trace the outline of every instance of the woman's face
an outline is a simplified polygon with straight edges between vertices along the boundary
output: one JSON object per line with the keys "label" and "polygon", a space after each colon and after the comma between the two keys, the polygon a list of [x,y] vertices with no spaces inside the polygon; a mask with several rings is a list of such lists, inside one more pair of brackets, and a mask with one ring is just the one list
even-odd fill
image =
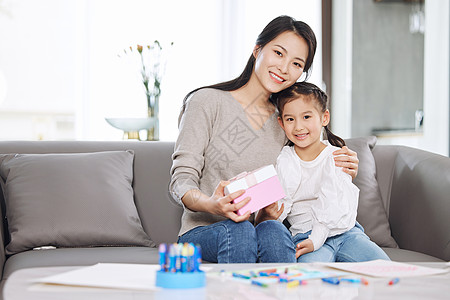
{"label": "woman's face", "polygon": [[256,46],[253,52],[256,59],[254,74],[262,88],[269,93],[276,93],[294,84],[301,77],[308,55],[308,46],[306,41],[294,32],[288,31],[281,34],[262,48]]}

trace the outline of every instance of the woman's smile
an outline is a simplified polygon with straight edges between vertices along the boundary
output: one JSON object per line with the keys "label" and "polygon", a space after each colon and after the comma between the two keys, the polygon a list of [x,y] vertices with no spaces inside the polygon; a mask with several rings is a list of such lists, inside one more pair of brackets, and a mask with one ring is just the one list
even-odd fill
{"label": "woman's smile", "polygon": [[283,77],[279,76],[276,74],[272,72],[269,72],[270,76],[276,81],[274,82],[280,83],[284,83],[282,82],[286,81]]}

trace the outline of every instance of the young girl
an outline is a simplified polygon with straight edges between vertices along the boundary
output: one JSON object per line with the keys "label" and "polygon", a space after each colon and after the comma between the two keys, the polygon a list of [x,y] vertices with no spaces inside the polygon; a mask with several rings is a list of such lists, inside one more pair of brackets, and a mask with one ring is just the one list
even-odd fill
{"label": "young girl", "polygon": [[[284,210],[279,218],[282,222],[286,217],[291,225],[290,229],[296,249],[297,262],[350,262],[380,259],[389,260],[388,256],[363,232],[363,228],[356,222],[359,190],[351,181],[351,177],[335,165],[332,153],[345,145],[345,141],[334,135],[327,127],[330,120],[330,114],[327,108],[327,95],[315,85],[307,82],[298,82],[289,88],[277,94],[278,121],[290,141],[289,145],[283,148],[277,159],[277,171],[287,196],[281,201],[284,205]],[[321,141],[322,128],[324,128],[328,141]]]}

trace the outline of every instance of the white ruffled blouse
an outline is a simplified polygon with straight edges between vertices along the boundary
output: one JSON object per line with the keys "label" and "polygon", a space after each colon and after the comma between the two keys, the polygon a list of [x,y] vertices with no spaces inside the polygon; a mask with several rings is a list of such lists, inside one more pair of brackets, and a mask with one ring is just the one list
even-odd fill
{"label": "white ruffled blouse", "polygon": [[352,182],[351,176],[343,172],[341,167],[336,167],[332,152],[340,148],[330,145],[327,140],[322,142],[328,146],[312,161],[302,161],[296,153],[294,147],[284,146],[277,159],[277,174],[287,196],[279,202],[284,203],[284,211],[278,220],[283,221],[286,217],[291,225],[290,230],[293,236],[299,233],[312,232],[309,236],[313,243],[315,250],[319,249],[324,243],[327,238],[346,232],[355,226],[359,194],[359,190]]}

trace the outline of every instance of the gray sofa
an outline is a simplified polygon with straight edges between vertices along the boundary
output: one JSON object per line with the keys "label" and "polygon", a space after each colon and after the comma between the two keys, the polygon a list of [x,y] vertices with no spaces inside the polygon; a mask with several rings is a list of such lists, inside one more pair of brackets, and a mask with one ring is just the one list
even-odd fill
{"label": "gray sofa", "polygon": [[[382,203],[383,213],[390,226],[392,237],[380,237],[396,244],[389,248],[383,248],[392,259],[398,261],[433,261],[450,260],[450,158],[415,149],[399,146],[375,146],[373,138],[367,140],[350,140],[348,144],[351,148],[357,150],[360,158],[360,170],[358,176],[363,179],[368,158],[372,159],[376,165],[376,178]],[[77,141],[0,141],[0,154],[29,153],[87,153],[120,150],[134,150],[134,156],[132,185],[134,194],[134,201],[143,229],[153,242],[153,246],[163,242],[176,242],[182,210],[170,197],[167,189],[170,177],[171,157],[174,145],[172,142],[135,142],[125,141],[111,142]],[[111,245],[107,247],[65,247],[53,249],[28,250],[8,255],[6,249],[9,239],[8,223],[5,218],[5,197],[0,193],[2,208],[1,238],[0,257],[2,285],[14,271],[24,268],[48,266],[91,265],[100,262],[146,263],[158,263],[158,249],[150,246],[135,246]],[[378,224],[369,224],[374,221],[373,214],[381,214],[372,206],[368,206],[369,213],[365,212],[358,219],[365,227],[372,228],[374,234],[380,235]],[[365,144],[374,157],[357,148]],[[42,193],[37,187],[35,193]],[[361,187],[367,183],[361,182]],[[365,192],[363,187],[361,193]]]}

